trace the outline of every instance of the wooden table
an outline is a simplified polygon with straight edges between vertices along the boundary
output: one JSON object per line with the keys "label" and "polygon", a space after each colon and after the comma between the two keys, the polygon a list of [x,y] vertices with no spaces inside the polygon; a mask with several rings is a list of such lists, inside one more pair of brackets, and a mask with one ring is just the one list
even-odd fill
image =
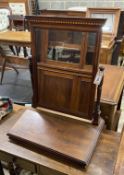
{"label": "wooden table", "polygon": [[[31,47],[31,36],[30,32],[20,31],[8,31],[6,32],[0,32],[0,44],[11,45],[23,47]],[[24,66],[28,64],[27,62],[29,61],[23,57],[21,57],[13,55],[7,55],[6,57],[8,62],[14,64],[14,63],[16,64],[20,63],[19,64]]]}
{"label": "wooden table", "polygon": [[10,45],[25,46],[30,47],[31,45],[31,39],[30,32],[20,31],[14,31],[16,32],[12,31],[8,31],[6,32],[0,32],[0,43]]}
{"label": "wooden table", "polygon": [[[14,64],[17,65],[25,66],[22,68],[27,68],[28,64],[28,59],[23,58],[28,56],[27,52],[26,47],[30,47],[31,45],[31,39],[30,32],[20,31],[15,31],[17,32],[12,31],[8,31],[6,32],[0,32],[0,44],[2,45],[4,44],[10,46],[16,46],[23,47],[24,51],[24,57],[18,57],[19,53],[17,50],[17,56],[13,55],[6,55],[2,57],[1,55],[0,60],[2,60],[2,65],[1,78],[0,82],[2,85],[2,82],[3,78],[6,65],[6,63],[12,64],[13,66]],[[16,72],[18,71],[14,68],[16,71]]]}
{"label": "wooden table", "polygon": [[[51,157],[49,157],[41,152],[42,153],[35,152],[31,150],[29,150],[21,146],[15,144],[9,140],[7,135],[6,134],[8,131],[18,119],[17,117],[11,114],[10,116],[9,116],[4,120],[0,123],[0,141],[1,139],[0,146],[0,160],[7,161],[5,162],[10,162],[14,161],[15,164],[18,164],[25,169],[39,174],[38,175],[44,174],[42,175],[66,175],[64,174],[73,175],[101,175],[99,174],[106,175],[112,175],[114,169],[115,161],[117,154],[117,150],[119,146],[120,135],[114,132],[110,131],[104,131],[97,146],[88,168],[84,170],[83,169],[78,167],[74,167],[73,165],[69,164],[66,163],[57,159],[56,160]],[[25,107],[19,107],[21,106],[14,105],[14,110],[13,114],[20,109]]]}
{"label": "wooden table", "polygon": [[105,67],[105,73],[103,86],[101,100],[101,109],[102,113],[101,114],[102,116],[105,120],[107,125],[107,129],[117,130],[118,121],[120,116],[121,111],[120,107],[121,103],[123,90],[124,84],[124,68],[119,67],[110,65],[101,65]]}

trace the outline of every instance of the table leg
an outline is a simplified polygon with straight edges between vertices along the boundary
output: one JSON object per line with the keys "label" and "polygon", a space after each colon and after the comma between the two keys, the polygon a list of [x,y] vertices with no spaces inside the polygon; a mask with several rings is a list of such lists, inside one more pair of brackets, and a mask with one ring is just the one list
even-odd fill
{"label": "table leg", "polygon": [[23,47],[24,57],[27,57],[28,55],[26,47]]}
{"label": "table leg", "polygon": [[0,175],[4,175],[4,173],[1,161],[0,162]]}
{"label": "table leg", "polygon": [[8,168],[10,175],[17,175],[14,168],[13,162],[9,162],[8,164]]}

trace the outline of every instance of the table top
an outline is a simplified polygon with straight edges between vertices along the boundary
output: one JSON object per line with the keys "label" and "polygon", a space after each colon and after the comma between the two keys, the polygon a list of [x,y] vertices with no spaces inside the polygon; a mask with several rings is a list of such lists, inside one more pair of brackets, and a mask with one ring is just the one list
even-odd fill
{"label": "table top", "polygon": [[[117,154],[117,150],[119,146],[120,135],[114,132],[110,131],[106,131],[102,134],[98,144],[96,148],[92,158],[90,164],[86,170],[84,170],[81,168],[74,167],[73,165],[63,162],[58,159],[56,160],[51,157],[49,157],[41,152],[40,154],[31,150],[29,150],[19,145],[17,145],[12,142],[10,142],[8,137],[6,134],[13,125],[19,118],[18,119],[16,114],[15,116],[11,114],[11,115],[6,118],[5,120],[1,121],[0,126],[0,140],[2,140],[2,142],[0,142],[0,153],[4,153],[15,156],[36,164],[37,165],[48,167],[54,171],[58,171],[62,173],[74,175],[76,174],[81,175],[101,175],[99,174],[106,175],[112,175],[112,173],[114,169],[115,161]],[[17,106],[19,105],[14,105],[14,111],[20,111],[18,110],[25,107]]]}
{"label": "table top", "polygon": [[30,32],[20,31],[14,31],[16,32],[12,31],[9,31],[5,32],[0,32],[0,42],[5,43],[12,43],[10,44],[18,43],[16,44],[20,43],[21,45],[24,44],[31,44],[31,33]]}
{"label": "table top", "polygon": [[105,69],[105,73],[103,85],[101,100],[101,102],[111,104],[116,105],[118,102],[124,86],[124,68],[122,67],[109,65],[105,64],[106,65],[102,65]]}

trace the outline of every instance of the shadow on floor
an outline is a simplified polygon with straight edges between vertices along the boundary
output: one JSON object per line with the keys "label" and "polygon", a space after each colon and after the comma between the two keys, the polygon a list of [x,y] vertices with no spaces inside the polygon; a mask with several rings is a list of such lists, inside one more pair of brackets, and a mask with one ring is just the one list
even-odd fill
{"label": "shadow on floor", "polygon": [[13,101],[14,102],[20,104],[31,104],[32,102],[32,88],[31,83],[30,74],[28,69],[19,69],[19,74],[16,74],[16,72],[12,70],[9,70],[5,71],[5,72],[2,85],[0,85],[0,96],[6,96],[10,97]]}

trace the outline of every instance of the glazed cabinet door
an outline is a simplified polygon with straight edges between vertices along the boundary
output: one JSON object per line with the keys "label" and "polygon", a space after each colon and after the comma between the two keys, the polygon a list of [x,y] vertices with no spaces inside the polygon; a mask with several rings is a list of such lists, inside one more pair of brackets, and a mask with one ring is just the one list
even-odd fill
{"label": "glazed cabinet door", "polygon": [[[33,57],[32,60],[32,69],[33,95],[33,107],[42,107],[60,112],[77,116],[81,118],[92,119],[93,107],[95,96],[96,87],[93,83],[94,78],[96,74],[99,53],[98,50],[101,46],[97,44],[101,41],[95,29],[87,31],[86,27],[84,31],[78,26],[80,28],[73,28],[66,23],[64,27],[57,25],[59,21],[57,21],[55,26],[48,24],[47,25],[45,20],[47,17],[43,18],[43,23],[45,24],[41,27],[35,26],[31,29],[33,30],[32,39],[33,43],[32,52]],[[63,23],[60,24],[63,25]],[[98,45],[98,47],[95,46]]]}

